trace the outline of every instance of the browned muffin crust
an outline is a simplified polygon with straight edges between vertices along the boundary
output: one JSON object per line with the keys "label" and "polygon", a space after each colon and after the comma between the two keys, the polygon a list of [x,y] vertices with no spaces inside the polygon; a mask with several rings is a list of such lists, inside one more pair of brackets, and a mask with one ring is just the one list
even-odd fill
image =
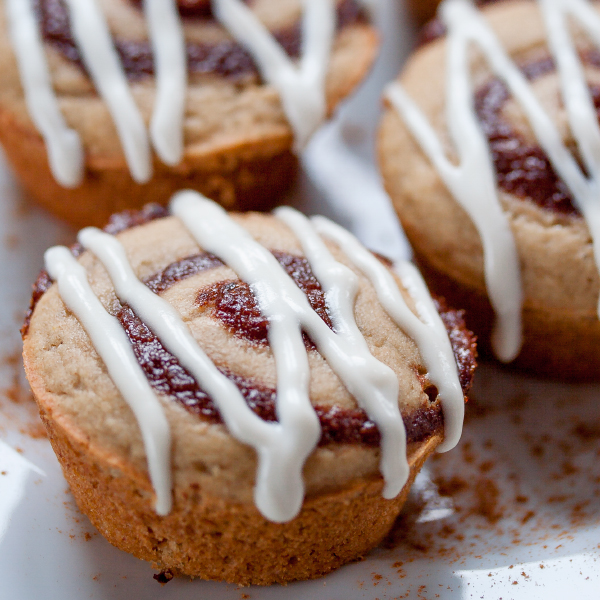
{"label": "browned muffin crust", "polygon": [[234,504],[212,497],[194,484],[176,499],[172,512],[166,517],[159,517],[139,490],[149,493],[147,481],[137,476],[115,476],[114,470],[96,461],[83,440],[74,441],[42,410],[41,416],[47,428],[49,438],[63,466],[63,470],[78,505],[107,540],[119,548],[153,564],[153,568],[171,575],[194,576],[244,585],[267,585],[321,577],[352,560],[358,560],[384,539],[396,519],[416,476],[425,461],[441,441],[441,435],[433,435],[422,445],[409,445],[408,457],[411,468],[409,480],[398,497],[386,501],[382,496],[382,479],[362,479],[342,491],[327,493],[305,499],[301,513],[291,522],[279,524],[265,520],[253,506]]}

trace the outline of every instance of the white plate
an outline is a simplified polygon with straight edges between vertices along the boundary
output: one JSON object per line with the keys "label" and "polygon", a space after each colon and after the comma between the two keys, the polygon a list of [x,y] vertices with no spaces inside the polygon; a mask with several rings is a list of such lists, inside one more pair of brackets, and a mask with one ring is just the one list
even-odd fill
{"label": "white plate", "polygon": [[[266,588],[243,588],[214,582],[174,580],[162,588],[153,578],[150,566],[110,546],[77,510],[47,440],[39,436],[41,429],[21,371],[19,327],[45,249],[52,244],[72,242],[75,233],[23,200],[0,158],[0,351],[0,552],[0,598],[23,600],[42,598],[61,600],[155,598],[235,600],[280,600],[284,598],[331,600],[413,598],[600,599],[600,427],[600,390],[594,385],[561,385],[538,381],[505,372],[487,364],[479,369],[463,440],[456,451],[434,457],[415,485],[408,504],[387,546],[375,550],[364,561],[351,564],[320,580]],[[377,117],[379,90],[396,70],[410,40],[406,28],[403,37],[388,37],[384,55],[366,88],[345,107],[334,124],[322,131],[303,157],[308,176],[301,180],[294,203],[309,212],[327,213],[355,231],[373,249],[398,257],[407,251],[374,169],[370,141]],[[399,31],[400,8],[390,4],[382,18],[388,31]]]}

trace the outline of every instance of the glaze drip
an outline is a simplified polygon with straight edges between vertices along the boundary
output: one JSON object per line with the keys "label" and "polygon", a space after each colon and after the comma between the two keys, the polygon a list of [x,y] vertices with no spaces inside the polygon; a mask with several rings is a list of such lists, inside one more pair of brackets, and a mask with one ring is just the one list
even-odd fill
{"label": "glaze drip", "polygon": [[292,61],[265,26],[247,6],[239,0],[213,0],[213,9],[216,17],[241,44],[251,52],[264,79],[278,91],[285,113],[295,133],[295,147],[297,151],[305,146],[309,138],[326,116],[325,79],[329,65],[329,59],[334,38],[336,17],[334,0],[304,0],[303,6],[304,10],[301,28],[303,33],[302,53],[298,61]]}
{"label": "glaze drip", "polygon": [[43,43],[37,27],[29,0],[7,0],[6,7],[10,35],[21,77],[27,108],[36,127],[42,136],[48,152],[50,167],[55,178],[63,187],[72,188],[79,184],[83,175],[83,155],[80,138],[77,132],[67,126],[53,91],[50,73],[45,57]]}
{"label": "glaze drip", "polygon": [[155,507],[158,515],[165,515],[170,512],[172,504],[171,491],[172,481],[170,463],[171,441],[170,429],[162,405],[153,391],[137,361],[128,339],[118,321],[107,312],[94,293],[87,279],[87,273],[66,247],[53,247],[45,253],[46,268],[50,276],[57,284],[60,296],[67,307],[77,318],[89,336],[111,379],[133,412],[140,428],[146,452],[150,477],[156,493]]}
{"label": "glaze drip", "polygon": [[[138,183],[146,183],[152,176],[152,170],[150,140],[140,111],[129,87],[111,36],[105,17],[96,0],[64,0],[69,10],[73,35],[93,84],[105,101],[115,124],[132,178]],[[178,105],[178,98],[173,101]]]}
{"label": "glaze drip", "polygon": [[[395,264],[394,269],[415,304],[417,316],[410,309],[390,271],[349,232],[324,217],[312,217],[316,232],[337,244],[374,287],[380,303],[393,322],[416,343],[428,371],[428,379],[438,388],[444,414],[444,440],[438,448],[439,452],[445,452],[455,447],[461,436],[464,417],[463,395],[458,376],[457,366],[445,327],[422,277],[413,265],[405,261]],[[309,256],[315,257],[316,239],[305,230],[302,237],[305,250]],[[347,306],[347,313],[353,312],[353,306]],[[296,234],[301,233],[301,229],[296,227]],[[277,213],[290,209],[280,208]],[[340,292],[333,290],[332,295]],[[381,428],[381,423],[374,419]],[[285,219],[289,225],[291,220]]]}

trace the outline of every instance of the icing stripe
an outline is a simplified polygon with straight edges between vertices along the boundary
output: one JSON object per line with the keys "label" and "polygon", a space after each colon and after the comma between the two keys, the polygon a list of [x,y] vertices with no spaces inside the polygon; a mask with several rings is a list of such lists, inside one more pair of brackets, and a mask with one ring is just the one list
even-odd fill
{"label": "icing stripe", "polygon": [[58,246],[48,250],[45,255],[45,264],[50,277],[57,283],[60,296],[67,307],[78,319],[89,336],[95,349],[106,366],[109,376],[134,413],[140,428],[145,446],[150,477],[156,493],[156,510],[159,515],[167,515],[171,509],[171,472],[170,459],[171,439],[169,426],[160,402],[150,386],[133,352],[129,340],[117,320],[106,311],[89,285],[85,268],[79,264],[67,247]]}
{"label": "icing stripe", "polygon": [[150,127],[151,138],[155,149],[163,162],[171,166],[179,165],[183,154],[183,122],[187,82],[186,52],[183,28],[175,0],[144,0],[144,10],[147,18],[156,66],[156,101]]}
{"label": "icing stripe", "polygon": [[326,295],[326,302],[340,350],[325,355],[332,368],[344,383],[359,405],[377,426],[381,434],[381,448],[382,452],[380,469],[386,483],[383,495],[387,498],[393,498],[399,493],[409,477],[409,467],[406,457],[406,433],[398,406],[399,386],[396,374],[387,366],[372,356],[365,339],[357,326],[354,313],[354,305],[358,288],[358,279],[355,273],[342,264],[336,261],[308,219],[296,210],[286,207],[275,210],[275,215],[293,231],[299,241],[315,275]]}
{"label": "icing stripe", "polygon": [[[542,147],[547,153],[554,168],[573,193],[575,202],[586,222],[592,236],[595,264],[600,270],[600,128],[596,111],[579,57],[573,43],[567,22],[567,17],[572,17],[580,23],[595,45],[600,48],[600,17],[591,5],[581,0],[541,0],[541,6],[547,28],[550,47],[556,63],[560,79],[562,96],[566,108],[570,126],[589,175],[589,179],[563,143],[558,130],[553,136],[546,130],[548,124],[535,119],[537,111],[533,112],[526,111]],[[600,317],[600,297],[597,310]]]}
{"label": "icing stripe", "polygon": [[30,0],[6,0],[5,4],[9,23],[9,32],[15,52],[28,109],[35,126],[41,134],[48,150],[50,168],[55,179],[63,186],[69,188],[75,187],[81,182],[83,175],[83,152],[79,135],[67,126],[59,108],[52,86],[50,74],[44,54],[44,47],[39,33],[37,20]]}
{"label": "icing stripe", "polygon": [[[282,357],[278,372],[278,407],[279,423],[270,423],[262,420],[250,409],[236,386],[220,372],[199,346],[175,309],[138,280],[129,263],[123,247],[116,238],[92,227],[79,232],[79,240],[82,245],[92,251],[107,269],[119,298],[134,309],[138,315],[161,340],[165,346],[196,379],[201,387],[213,398],[231,434],[239,440],[255,448],[259,458],[255,498],[256,505],[266,518],[276,522],[284,522],[293,518],[300,510],[304,494],[302,468],[306,459],[318,442],[320,431],[318,419],[307,399],[308,361],[300,332],[297,326],[298,335],[283,339],[276,334],[272,341],[274,353]],[[176,204],[181,211],[188,212],[181,205]],[[277,325],[272,322],[272,329],[277,331]],[[285,300],[279,299],[280,305],[285,305]],[[214,223],[216,230],[220,224]]]}
{"label": "icing stripe", "polygon": [[[302,337],[301,326],[307,313],[332,333],[310,306],[305,295],[290,278],[270,252],[255,241],[249,233],[230,219],[224,209],[195,192],[187,191],[176,194],[171,203],[172,213],[178,217],[203,249],[220,258],[237,273],[240,278],[251,286],[262,314],[269,320],[269,344],[275,360],[277,380],[277,414],[283,434],[278,453],[272,458],[288,476],[276,486],[284,489],[289,486],[288,492],[294,501],[300,500],[293,515],[300,509],[303,492],[302,467],[306,459],[317,445],[320,435],[319,422],[308,396],[309,373],[308,358]],[[319,341],[313,337],[314,326],[305,330],[319,347]]]}
{"label": "icing stripe", "polygon": [[458,370],[446,329],[434,306],[428,291],[418,271],[407,262],[398,263],[395,267],[416,304],[421,320],[410,310],[403,297],[395,280],[386,267],[349,232],[324,217],[312,217],[312,222],[319,233],[335,242],[356,266],[371,282],[384,309],[401,330],[415,341],[429,371],[429,378],[438,388],[444,414],[445,439],[438,449],[443,452],[455,447],[461,436],[464,414],[464,398],[460,384]]}
{"label": "icing stripe", "polygon": [[474,110],[470,77],[469,47],[475,41],[488,59],[503,57],[502,64],[508,61],[494,35],[485,22],[466,0],[450,0],[442,5],[440,12],[448,29],[447,121],[450,134],[459,156],[459,163],[457,167],[447,157],[440,141],[421,111],[396,81],[387,87],[386,96],[404,120],[413,135],[436,168],[449,191],[470,216],[480,235],[484,252],[484,267],[486,284],[491,303],[496,313],[496,321],[492,337],[493,350],[501,360],[509,362],[518,356],[522,343],[522,328],[521,321],[522,299],[520,264],[513,236],[506,216],[501,208],[495,183],[495,174],[488,146]]}
{"label": "icing stripe", "polygon": [[240,0],[213,0],[213,9],[218,19],[239,42],[248,48],[257,62],[263,78],[278,90],[286,114],[295,133],[295,142],[297,150],[303,148],[312,134],[326,116],[325,79],[328,70],[330,53],[334,37],[336,17],[334,0],[304,0],[304,13],[302,25],[303,37],[303,49],[300,64],[296,65],[286,54],[268,30],[250,9]]}
{"label": "icing stripe", "polygon": [[[416,322],[411,336],[416,343],[429,371],[429,379],[438,389],[444,415],[444,442],[438,447],[437,452],[445,452],[454,448],[458,443],[462,434],[465,410],[464,399],[455,357],[447,330],[433,302],[426,284],[417,268],[409,262],[404,261],[395,264],[394,267],[402,282],[415,303],[418,314],[425,327]],[[398,298],[387,302],[383,301],[384,306],[389,306],[390,314],[398,326],[403,328],[398,309]],[[392,288],[392,296],[397,295]],[[392,315],[392,310],[396,311],[396,316]],[[412,329],[407,325],[407,331]]]}
{"label": "icing stripe", "polygon": [[96,0],[64,0],[69,10],[73,33],[87,69],[97,89],[106,102],[115,123],[133,179],[138,183],[145,183],[152,177],[151,153],[146,128],[140,112],[136,105],[114,46],[106,20]]}

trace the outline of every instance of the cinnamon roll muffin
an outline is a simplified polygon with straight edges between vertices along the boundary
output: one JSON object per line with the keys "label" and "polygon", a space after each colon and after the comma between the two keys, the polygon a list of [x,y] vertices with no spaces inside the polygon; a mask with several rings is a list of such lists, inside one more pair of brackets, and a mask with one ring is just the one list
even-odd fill
{"label": "cinnamon roll muffin", "polygon": [[597,201],[598,154],[593,151],[600,136],[597,117],[600,104],[600,51],[584,33],[600,23],[597,3],[584,0],[543,4],[529,0],[504,0],[478,10],[461,0],[445,0],[439,12],[447,34],[417,49],[398,80],[388,88],[386,109],[379,132],[379,160],[385,184],[430,288],[467,309],[468,325],[476,332],[484,350],[493,351],[500,359],[535,373],[574,380],[599,378],[600,370],[599,274]]}
{"label": "cinnamon roll muffin", "polygon": [[181,188],[196,188],[230,209],[265,209],[273,205],[293,180],[297,167],[295,153],[339,102],[355,88],[370,67],[377,48],[376,34],[357,0],[330,0],[308,3],[304,10],[301,0],[255,0],[249,4],[241,0],[188,1],[92,0],[77,4],[69,0],[2,0],[0,7],[0,141],[10,163],[25,189],[43,206],[76,226],[104,224],[112,213],[152,202],[166,203],[172,193]]}
{"label": "cinnamon roll muffin", "polygon": [[143,559],[164,572],[246,584],[265,584],[317,577],[365,554],[385,536],[400,511],[414,477],[431,451],[451,449],[460,436],[464,403],[475,365],[475,342],[460,313],[432,301],[415,268],[405,263],[395,266],[365,250],[349,233],[323,218],[309,220],[291,208],[280,209],[274,214],[231,214],[192,191],[176,196],[170,216],[159,206],[115,216],[105,231],[89,228],[79,233],[79,244],[70,249],[57,246],[46,253],[47,270],[38,279],[23,334],[25,368],[51,441],[79,507],[112,544]]}

